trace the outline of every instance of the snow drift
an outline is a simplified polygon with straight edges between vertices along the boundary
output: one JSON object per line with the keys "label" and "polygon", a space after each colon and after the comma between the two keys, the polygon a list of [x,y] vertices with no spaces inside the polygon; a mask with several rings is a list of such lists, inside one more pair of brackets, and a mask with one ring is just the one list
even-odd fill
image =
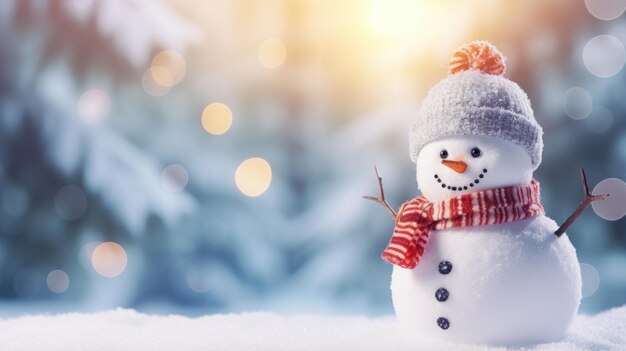
{"label": "snow drift", "polygon": [[[56,315],[33,315],[0,320],[0,338],[3,350],[231,350],[407,350],[492,350],[505,351],[509,348],[474,345],[462,346],[422,340],[412,340],[398,333],[396,321],[393,317],[374,318],[335,316],[312,316],[308,315],[290,316],[262,313],[215,315],[193,318],[174,315],[166,316],[140,314],[132,310],[118,309],[90,314],[73,313]],[[555,343],[536,345],[523,345],[525,350],[553,351],[558,350],[611,350],[626,349],[626,305],[594,316],[578,316],[565,340]]]}

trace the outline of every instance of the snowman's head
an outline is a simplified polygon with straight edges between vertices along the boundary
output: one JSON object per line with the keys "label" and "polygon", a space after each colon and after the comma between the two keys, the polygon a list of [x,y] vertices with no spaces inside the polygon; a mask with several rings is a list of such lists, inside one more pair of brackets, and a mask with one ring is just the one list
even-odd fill
{"label": "snowman's head", "polygon": [[533,171],[540,165],[543,146],[542,129],[536,120],[528,97],[521,87],[503,76],[506,69],[504,56],[490,43],[483,41],[474,41],[457,49],[453,54],[449,67],[449,75],[431,89],[424,100],[409,134],[409,153],[417,168],[417,181],[423,195],[431,201],[437,201],[482,189],[527,184],[531,179]]}
{"label": "snowman's head", "polygon": [[416,160],[416,175],[418,186],[423,194],[429,201],[436,202],[463,194],[473,192],[478,190],[525,184],[529,183],[535,168],[528,152],[522,147],[512,142],[506,141],[500,138],[488,136],[456,136],[438,139],[427,144],[421,149]]}

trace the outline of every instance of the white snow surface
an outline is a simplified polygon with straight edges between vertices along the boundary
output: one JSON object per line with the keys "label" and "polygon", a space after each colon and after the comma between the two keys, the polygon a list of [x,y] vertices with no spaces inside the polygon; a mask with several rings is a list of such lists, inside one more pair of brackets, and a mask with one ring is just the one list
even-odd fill
{"label": "white snow surface", "polygon": [[395,317],[372,318],[349,316],[282,315],[268,313],[255,313],[212,315],[196,318],[191,318],[175,315],[164,316],[143,314],[132,310],[120,309],[88,314],[76,313],[53,315],[32,315],[0,320],[0,337],[2,350],[218,350],[419,350],[458,350],[462,351],[483,350],[539,350],[544,351],[567,350],[626,350],[626,306],[615,308],[594,316],[578,316],[564,341],[546,344],[521,346],[510,348],[479,345],[460,345],[422,340],[413,340],[400,332]]}

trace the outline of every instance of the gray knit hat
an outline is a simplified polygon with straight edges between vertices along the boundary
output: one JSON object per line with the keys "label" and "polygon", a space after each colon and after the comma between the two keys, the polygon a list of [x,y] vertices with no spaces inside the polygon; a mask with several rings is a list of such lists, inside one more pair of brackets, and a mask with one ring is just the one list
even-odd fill
{"label": "gray knit hat", "polygon": [[543,146],[542,129],[536,121],[527,95],[518,85],[502,76],[505,70],[504,57],[492,44],[484,41],[476,41],[457,49],[450,63],[449,75],[430,90],[418,112],[417,119],[410,131],[409,139],[411,160],[415,162],[420,151],[426,144],[437,139],[453,136],[477,135],[498,137],[521,146],[528,152],[535,169],[540,165]]}

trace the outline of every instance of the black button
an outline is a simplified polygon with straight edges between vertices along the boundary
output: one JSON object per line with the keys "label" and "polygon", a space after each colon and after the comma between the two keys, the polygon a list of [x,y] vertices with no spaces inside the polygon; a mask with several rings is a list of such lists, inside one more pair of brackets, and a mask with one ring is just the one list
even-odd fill
{"label": "black button", "polygon": [[447,318],[441,317],[437,319],[437,324],[441,329],[445,330],[449,328],[450,327],[450,323]]}
{"label": "black button", "polygon": [[452,268],[452,264],[448,261],[441,261],[439,264],[439,272],[442,274],[447,274],[451,272]]}
{"label": "black button", "polygon": [[442,302],[446,301],[449,297],[449,293],[447,289],[443,288],[438,288],[435,294],[436,299],[441,302]]}

